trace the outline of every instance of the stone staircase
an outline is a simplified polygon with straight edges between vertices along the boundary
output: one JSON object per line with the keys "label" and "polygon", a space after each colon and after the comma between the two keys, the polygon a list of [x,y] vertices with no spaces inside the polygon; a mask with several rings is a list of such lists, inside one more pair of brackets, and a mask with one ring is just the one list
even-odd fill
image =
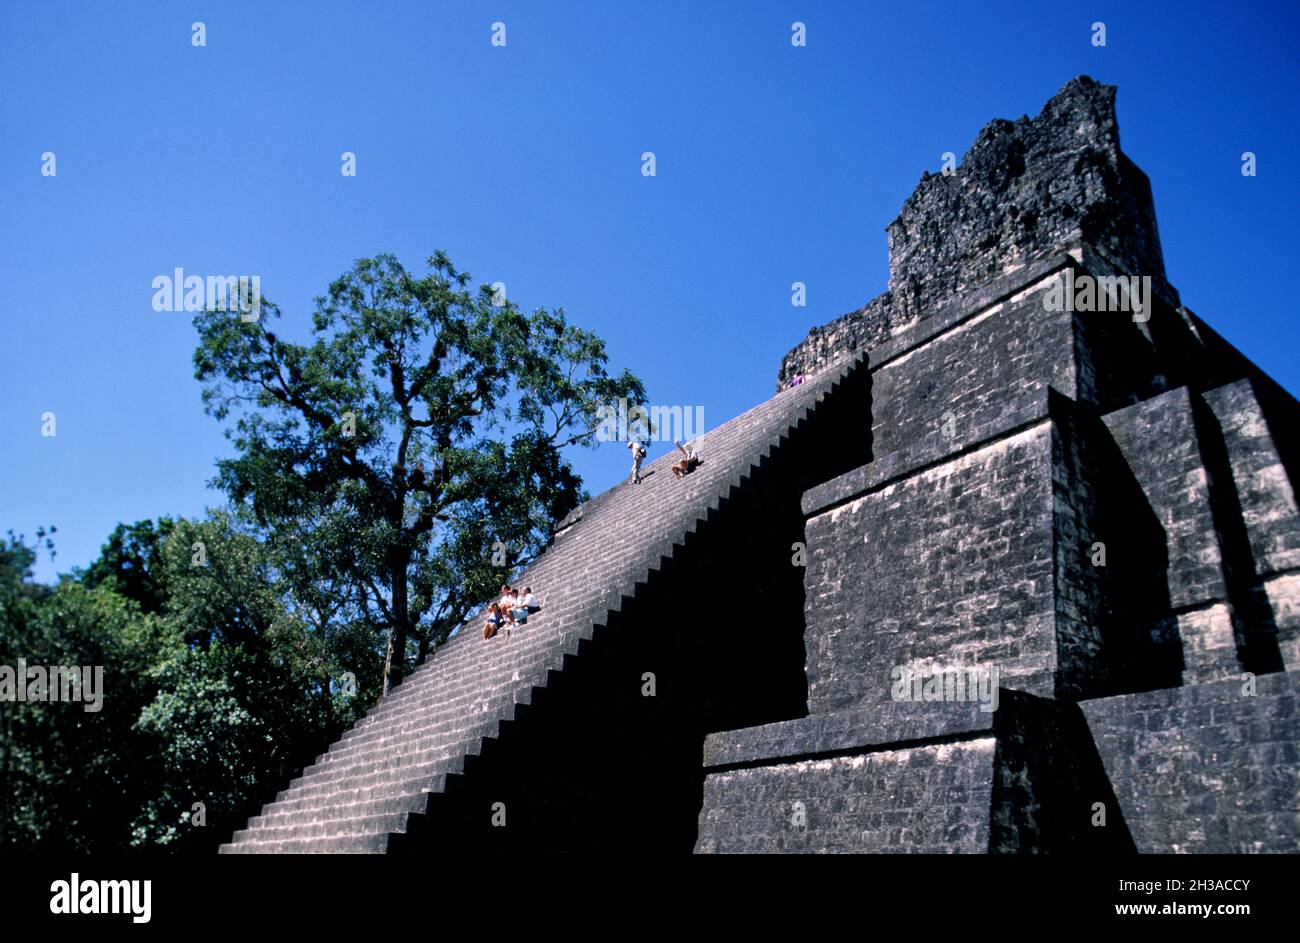
{"label": "stone staircase", "polygon": [[[612,614],[621,610],[749,480],[804,429],[814,414],[865,361],[860,354],[699,437],[696,446],[704,464],[681,481],[669,469],[679,455],[675,450],[647,465],[641,485],[623,483],[587,502],[561,522],[548,549],[518,581],[542,596],[545,607],[524,626],[483,641],[476,617],[288,786],[224,846],[220,853],[384,853],[398,848],[416,820],[431,815],[430,798],[445,793],[455,778],[468,776],[467,761],[481,754],[485,741],[499,737],[503,723],[522,719],[521,705],[528,705],[575,661]],[[421,832],[437,831],[437,822],[424,820]]]}

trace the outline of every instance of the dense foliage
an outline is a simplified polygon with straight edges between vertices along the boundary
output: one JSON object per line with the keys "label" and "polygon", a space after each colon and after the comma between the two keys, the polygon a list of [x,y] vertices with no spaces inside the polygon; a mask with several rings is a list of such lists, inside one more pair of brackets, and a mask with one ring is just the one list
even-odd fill
{"label": "dense foliage", "polygon": [[[87,712],[85,702],[17,701],[0,704],[0,848],[112,852],[137,847],[211,847],[365,709],[379,687],[379,661],[373,652],[360,660],[346,635],[319,636],[287,606],[260,544],[232,530],[226,514],[198,522],[146,521],[117,527],[95,563],[48,588],[30,579],[37,551],[11,532],[0,550],[0,665],[102,667],[101,709]],[[342,686],[344,663],[369,667],[349,697]],[[195,564],[192,548],[200,540],[206,548],[206,564]]]}

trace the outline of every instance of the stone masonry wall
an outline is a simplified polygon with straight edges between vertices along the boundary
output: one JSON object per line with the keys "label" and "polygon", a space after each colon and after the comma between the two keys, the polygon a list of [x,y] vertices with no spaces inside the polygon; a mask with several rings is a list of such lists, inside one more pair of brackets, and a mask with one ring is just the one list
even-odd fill
{"label": "stone masonry wall", "polygon": [[1300,692],[1300,675],[1290,672],[1259,676],[1252,694],[1241,679],[1194,685],[1083,702],[1082,707],[1137,850],[1142,853],[1203,853],[1300,852],[1300,745],[1297,741],[1297,696]]}
{"label": "stone masonry wall", "polygon": [[1107,415],[1104,420],[1160,521],[1168,554],[1169,601],[1172,608],[1188,607],[1226,596],[1222,565],[1209,499],[1208,479],[1193,420],[1189,390],[1183,387]]}
{"label": "stone masonry wall", "polygon": [[805,577],[809,708],[813,712],[888,700],[893,667],[990,663],[1000,666],[1004,684],[1048,695],[1054,693],[1056,664],[1053,619],[1051,439],[1047,422],[943,465],[901,480],[809,520],[806,533],[810,557]]}
{"label": "stone masonry wall", "polygon": [[706,777],[697,851],[709,853],[846,852],[982,853],[988,850],[995,742],[991,737],[970,741],[823,759],[799,760],[785,764],[720,772]]}
{"label": "stone masonry wall", "polygon": [[[1204,398],[1217,420],[1231,464],[1234,483],[1249,540],[1251,559],[1259,575],[1300,568],[1300,518],[1294,489],[1276,443],[1276,435],[1267,419],[1254,383],[1246,379],[1206,392]],[[1300,418],[1293,410],[1289,418],[1293,422]]]}
{"label": "stone masonry wall", "polygon": [[[705,780],[696,851],[708,852],[940,852],[949,853],[1132,852],[1133,846],[1079,707],[1002,689],[996,712],[970,702],[898,701],[708,736],[704,750]],[[1111,810],[1112,829],[1091,828],[1093,805],[1100,800]]]}
{"label": "stone masonry wall", "polygon": [[1104,635],[1111,626],[1112,613],[1109,596],[1108,568],[1092,564],[1094,549],[1104,535],[1103,515],[1105,476],[1086,415],[1061,397],[1054,400],[1051,443],[1052,453],[1052,519],[1055,584],[1054,598],[1058,693],[1075,696],[1103,691],[1111,680]]}
{"label": "stone masonry wall", "polygon": [[1276,430],[1286,430],[1300,415],[1294,400],[1262,378],[1239,381],[1205,392],[1200,416],[1201,436],[1213,443],[1220,540],[1224,550],[1229,593],[1240,628],[1243,665],[1252,670],[1295,669],[1300,663],[1300,626],[1297,622],[1294,602],[1300,578],[1300,522],[1294,486],[1294,459],[1286,445],[1279,447]]}
{"label": "stone masonry wall", "polygon": [[[1210,497],[1210,484],[1193,415],[1191,391],[1183,387],[1109,414],[1104,419],[1160,526],[1160,569],[1147,577],[1161,587],[1168,598],[1163,612],[1141,612],[1158,644],[1175,646],[1182,680],[1223,678],[1239,669],[1221,550]],[[1123,567],[1125,562],[1121,557],[1111,565]]]}
{"label": "stone masonry wall", "polygon": [[1072,345],[1073,318],[1068,314],[1044,312],[1039,294],[995,305],[931,341],[873,371],[871,429],[875,457],[906,467],[953,452],[956,441],[977,442],[1007,430],[1008,404],[1031,400],[1045,406],[1048,386],[1073,396],[1075,379]]}
{"label": "stone masonry wall", "polygon": [[[1101,597],[1074,559],[1069,574],[1079,574],[1073,601],[1053,611],[1053,566],[1060,575],[1062,549],[1052,533],[1074,520],[1062,513],[1077,493],[1088,507],[1084,529],[1070,536],[1072,555],[1094,526],[1090,473],[1065,470],[1058,436],[1041,427],[1042,449],[1027,465],[1022,448],[1024,431],[1046,420],[1054,390],[1077,396],[1076,315],[1045,311],[1041,298],[1053,277],[1032,277],[1028,285],[964,318],[958,313],[950,327],[873,369],[871,400],[873,463],[821,488],[805,500],[806,510],[832,509],[808,522],[807,624],[810,707],[814,710],[845,706],[885,679],[891,667],[946,655],[954,661],[995,656],[1032,691],[1101,691],[1105,685],[1096,612],[1086,608]],[[1002,621],[1006,634],[998,637],[988,626]],[[843,604],[861,597],[861,608]]]}

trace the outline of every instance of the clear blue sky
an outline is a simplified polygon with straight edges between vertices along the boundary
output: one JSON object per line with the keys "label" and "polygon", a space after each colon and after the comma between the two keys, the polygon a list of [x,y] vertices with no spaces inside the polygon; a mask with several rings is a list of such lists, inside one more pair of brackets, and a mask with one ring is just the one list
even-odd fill
{"label": "clear blue sky", "polygon": [[[37,570],[42,579],[90,561],[116,521],[200,513],[223,498],[205,486],[226,446],[219,424],[203,414],[190,362],[195,336],[187,314],[152,311],[152,278],[179,267],[196,274],[257,274],[291,321],[304,325],[314,297],[356,258],[391,250],[413,268],[439,247],[482,282],[501,280],[521,306],[564,306],[572,319],[607,337],[613,366],[630,365],[645,378],[654,403],[702,404],[710,428],[770,396],[780,356],[806,333],[884,291],[888,277],[885,231],[924,169],[937,170],[944,150],[962,154],[989,119],[1034,114],[1063,83],[1081,72],[1117,86],[1123,148],[1151,176],[1169,275],[1188,305],[1292,391],[1300,390],[1295,305],[1300,4],[1088,3],[559,3],[5,3],[0,14],[0,250],[7,288],[0,300],[0,530],[59,526],[58,559]],[[626,474],[627,450],[611,445],[575,459],[594,494]],[[790,306],[790,284],[807,283],[809,307]],[[1258,153],[1258,177],[1240,175],[1241,153]],[[357,153],[358,176],[340,176],[341,152]],[[808,47],[790,45],[792,21],[807,23]],[[640,154],[656,152],[658,177],[640,175]],[[41,437],[40,415],[56,412],[58,437]],[[190,45],[192,21],[206,22],[207,48]],[[1092,47],[1090,23],[1106,23],[1108,46]],[[506,23],[507,47],[490,46],[491,23]],[[57,154],[57,178],[40,176],[43,152]]]}

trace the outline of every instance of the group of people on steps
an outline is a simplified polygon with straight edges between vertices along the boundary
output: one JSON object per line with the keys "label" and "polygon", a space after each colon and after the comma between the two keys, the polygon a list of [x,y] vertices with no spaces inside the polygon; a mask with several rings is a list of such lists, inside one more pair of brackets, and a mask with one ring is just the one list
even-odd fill
{"label": "group of people on steps", "polygon": [[491,639],[502,626],[509,628],[525,623],[529,615],[541,610],[541,603],[529,587],[525,587],[522,592],[505,584],[501,589],[502,597],[489,606],[483,630],[484,639]]}
{"label": "group of people on steps", "polygon": [[[541,604],[528,586],[521,592],[505,584],[501,589],[501,598],[489,605],[483,628],[483,639],[492,639],[503,626],[508,628],[524,624],[530,615],[540,610]],[[695,470],[703,463],[696,449],[674,442],[683,457],[670,467],[675,479],[681,479]],[[638,485],[642,482],[641,464],[647,452],[643,443],[633,440],[627,444],[633,455],[631,482]]]}

